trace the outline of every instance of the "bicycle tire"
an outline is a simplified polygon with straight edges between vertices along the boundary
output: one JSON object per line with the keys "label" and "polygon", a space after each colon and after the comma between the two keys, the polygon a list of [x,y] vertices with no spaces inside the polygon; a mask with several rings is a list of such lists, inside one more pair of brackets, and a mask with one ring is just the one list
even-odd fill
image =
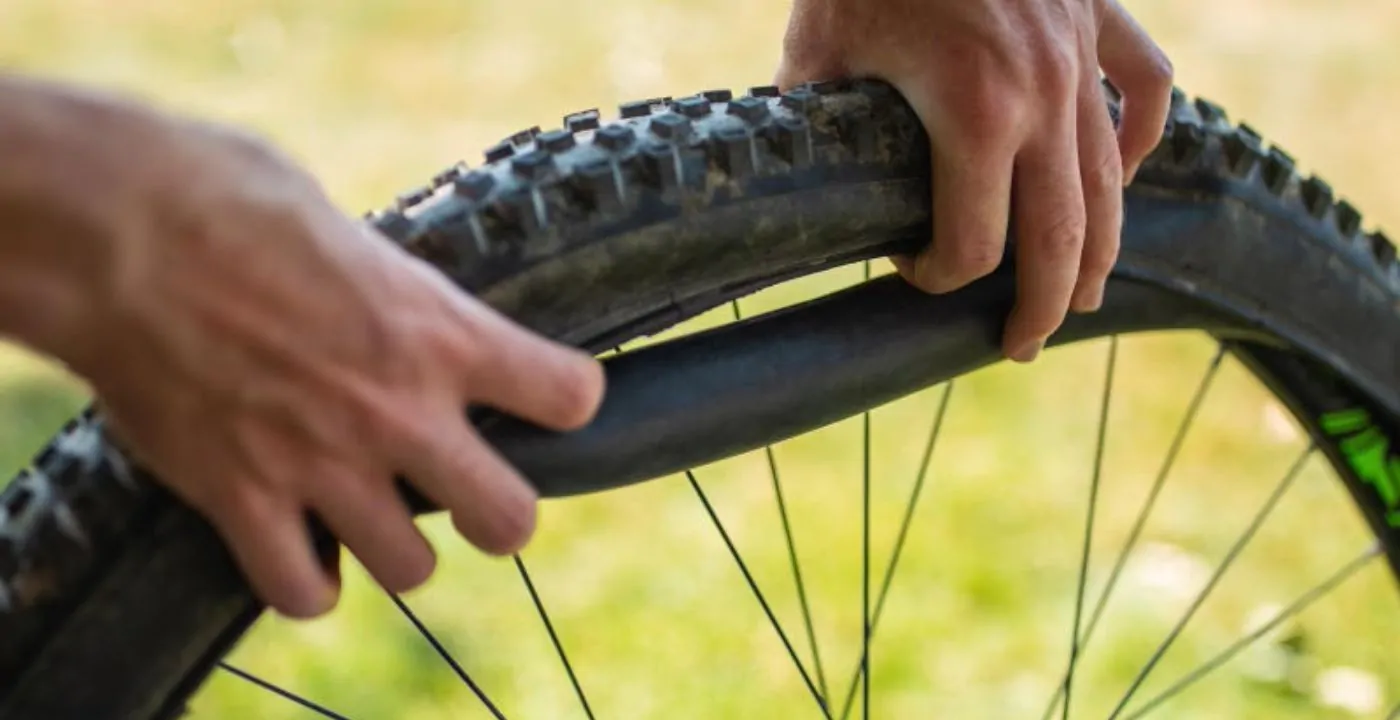
{"label": "bicycle tire", "polygon": [[[728,299],[793,276],[917,246],[930,233],[928,140],[898,92],[878,81],[812,83],[788,92],[761,86],[736,99],[727,90],[625,104],[619,121],[602,126],[597,110],[565,116],[561,130],[530,128],[489,149],[482,169],[449,168],[371,218],[377,229],[525,327],[595,351],[676,323]],[[1115,283],[1124,279],[1169,290],[1201,313],[1153,316],[1150,295],[1132,296],[1123,324],[1205,324],[1210,311],[1229,316],[1231,330],[1254,341],[1240,350],[1319,438],[1332,438],[1322,417],[1360,409],[1392,449],[1400,442],[1400,262],[1384,235],[1363,231],[1360,214],[1319,179],[1299,176],[1292,158],[1245,125],[1231,125],[1221,107],[1176,92],[1162,141],[1125,194],[1127,221]],[[157,485],[103,436],[101,416],[91,411],[71,421],[0,496],[0,718],[175,716],[219,659],[262,611],[211,529]],[[1396,566],[1397,511],[1370,469],[1332,443],[1325,448]],[[533,451],[512,453],[548,497],[593,491],[652,472],[550,485],[548,460]],[[1013,289],[1004,268],[979,291],[990,307],[1005,309]],[[506,445],[515,436],[523,447],[544,437],[510,420],[486,419]]]}

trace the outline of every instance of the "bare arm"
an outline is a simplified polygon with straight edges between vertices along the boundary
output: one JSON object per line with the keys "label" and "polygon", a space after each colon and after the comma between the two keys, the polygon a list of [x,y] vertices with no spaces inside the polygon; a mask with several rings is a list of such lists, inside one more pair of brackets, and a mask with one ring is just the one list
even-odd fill
{"label": "bare arm", "polygon": [[138,163],[123,163],[118,151],[142,142],[160,122],[158,117],[73,89],[0,74],[0,332],[50,353],[61,353],[70,361],[80,321],[87,309],[109,300],[120,273],[114,252],[126,198],[143,192],[134,186],[145,182]]}
{"label": "bare arm", "polygon": [[472,431],[462,412],[468,402],[488,404],[547,426],[565,430],[586,423],[600,402],[603,375],[593,358],[527,332],[454,288],[441,274],[337,211],[310,177],[254,138],[215,126],[169,117],[121,100],[22,79],[0,77],[0,331],[66,362],[91,382],[119,431],[163,481],[212,521],[264,600],[288,615],[311,616],[329,610],[336,597],[335,581],[318,566],[306,536],[305,512],[314,511],[387,589],[404,592],[427,579],[435,557],[393,489],[391,478],[401,472],[451,514],[462,535],[489,552],[512,553],[533,531],[535,495],[526,483]]}

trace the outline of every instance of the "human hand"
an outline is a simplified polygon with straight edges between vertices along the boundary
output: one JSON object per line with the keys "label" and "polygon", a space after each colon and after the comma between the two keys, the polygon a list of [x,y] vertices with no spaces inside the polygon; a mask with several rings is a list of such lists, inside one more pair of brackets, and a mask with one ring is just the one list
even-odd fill
{"label": "human hand", "polygon": [[[891,258],[904,278],[932,294],[953,291],[993,271],[1002,260],[1010,217],[1015,217],[1018,299],[1004,332],[1003,350],[1012,360],[1032,361],[1070,310],[1089,313],[1101,307],[1106,280],[1118,256],[1123,214],[1121,188],[1159,141],[1170,105],[1173,66],[1116,0],[795,0],[777,81],[784,88],[807,81],[854,76],[881,77],[900,89],[927,128],[933,147],[934,243],[915,257]],[[1100,85],[1099,68],[1123,95],[1121,124],[1115,132]]]}
{"label": "human hand", "polygon": [[506,554],[521,548],[533,531],[536,496],[530,486],[474,432],[464,417],[467,403],[484,403],[558,430],[586,425],[599,404],[604,383],[601,368],[592,357],[528,332],[457,289],[440,273],[337,211],[309,177],[259,142],[211,127],[179,124],[142,147],[124,149],[142,157],[144,170],[121,190],[130,200],[120,221],[113,223],[117,251],[109,291],[88,313],[64,357],[91,381],[119,436],[164,483],[213,523],[261,598],[284,615],[309,618],[332,608],[339,585],[318,563],[308,535],[307,511],[316,514],[386,589],[401,593],[426,581],[436,559],[395,490],[392,478],[398,472],[449,513],[462,535],[486,552]]}

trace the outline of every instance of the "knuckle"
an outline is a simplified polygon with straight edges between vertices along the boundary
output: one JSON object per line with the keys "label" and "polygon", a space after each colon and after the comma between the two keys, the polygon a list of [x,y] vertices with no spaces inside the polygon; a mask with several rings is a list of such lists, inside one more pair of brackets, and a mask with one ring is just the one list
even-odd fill
{"label": "knuckle", "polygon": [[478,328],[469,328],[467,333],[440,333],[433,341],[436,356],[450,360],[449,366],[461,368],[466,377],[492,373],[502,362],[501,344],[510,340],[506,337],[494,337]]}
{"label": "knuckle", "polygon": [[981,240],[965,240],[951,246],[948,252],[950,269],[958,276],[969,280],[979,278],[991,273],[1000,265],[1003,259],[1003,246],[996,242]]}
{"label": "knuckle", "polygon": [[1039,96],[1052,102],[1073,96],[1079,84],[1081,75],[1080,60],[1076,50],[1061,43],[1048,43],[1035,57],[1032,76]]}
{"label": "knuckle", "polygon": [[356,413],[351,437],[356,444],[355,448],[382,454],[402,445],[408,438],[413,438],[422,432],[422,421],[412,416],[419,414],[414,409],[384,406],[371,409],[367,412]]}
{"label": "knuckle", "polygon": [[251,522],[260,522],[266,520],[270,514],[269,504],[262,491],[251,482],[241,481],[237,478],[222,478],[221,481],[202,483],[197,495],[192,499],[193,504],[204,509],[213,518],[221,520],[232,520],[236,518]]}
{"label": "knuckle", "polygon": [[[1123,171],[1121,156],[1116,146],[1105,147],[1098,153],[1099,157],[1081,166],[1081,178],[1087,195],[1108,199],[1117,194],[1122,185]],[[1108,142],[1105,138],[1104,145]]]}
{"label": "knuckle", "polygon": [[481,460],[482,442],[473,425],[466,423],[467,434],[462,435],[445,423],[438,421],[425,430],[422,451],[425,456],[425,462],[433,466],[438,476],[430,479],[437,482],[451,481],[461,484],[454,493],[443,500],[448,510],[458,510],[478,496],[490,495],[492,484],[490,466]]}
{"label": "knuckle", "polygon": [[1161,92],[1169,92],[1175,80],[1175,71],[1173,63],[1167,55],[1159,48],[1154,47],[1144,65],[1143,76],[1143,81],[1152,91]]}
{"label": "knuckle", "polygon": [[956,108],[962,139],[978,147],[995,147],[1005,144],[1015,136],[1028,97],[1013,81],[987,76],[974,81],[950,106]]}
{"label": "knuckle", "polygon": [[1058,263],[1077,257],[1081,254],[1085,237],[1086,223],[1081,214],[1064,217],[1050,224],[1035,237],[1041,254],[1047,261]]}
{"label": "knuckle", "polygon": [[1081,264],[1081,277],[1097,281],[1108,276],[1116,264],[1119,253],[1119,244],[1115,237],[1112,242],[1100,243],[1085,251]]}
{"label": "knuckle", "polygon": [[1043,313],[1034,318],[1030,319],[1027,323],[1027,329],[1032,336],[1039,338],[1046,338],[1053,334],[1059,329],[1063,322],[1064,318],[1064,313],[1059,313],[1055,314]]}
{"label": "knuckle", "polygon": [[337,430],[344,435],[332,438],[338,450],[351,457],[355,456],[357,451],[373,455],[389,452],[422,433],[422,422],[418,408],[411,408],[393,394],[375,393],[374,397],[364,398],[348,404],[349,411],[330,416],[329,421],[341,424]]}

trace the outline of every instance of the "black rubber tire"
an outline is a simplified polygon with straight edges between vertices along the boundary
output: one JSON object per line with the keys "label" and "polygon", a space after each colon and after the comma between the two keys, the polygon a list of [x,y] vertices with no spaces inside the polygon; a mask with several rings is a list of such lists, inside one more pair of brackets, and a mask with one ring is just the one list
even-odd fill
{"label": "black rubber tire", "polygon": [[[621,121],[600,129],[597,111],[571,114],[560,131],[526,130],[490,150],[482,170],[452,167],[372,219],[381,231],[514,319],[544,334],[595,350],[667,326],[731,297],[789,277],[923,243],[929,229],[928,141],[902,98],[882,82],[817,83],[781,95],[769,86],[734,100],[726,90],[624,105]],[[208,525],[161,490],[105,440],[100,417],[75,418],[0,497],[0,718],[143,718],[171,716],[261,611]],[[1362,232],[1360,215],[1319,180],[1299,178],[1288,155],[1265,146],[1250,128],[1230,126],[1219,107],[1177,94],[1163,140],[1126,193],[1127,225],[1118,273],[1160,284],[1258,324],[1345,375],[1377,407],[1400,418],[1400,271],[1394,247],[1379,234]]]}

